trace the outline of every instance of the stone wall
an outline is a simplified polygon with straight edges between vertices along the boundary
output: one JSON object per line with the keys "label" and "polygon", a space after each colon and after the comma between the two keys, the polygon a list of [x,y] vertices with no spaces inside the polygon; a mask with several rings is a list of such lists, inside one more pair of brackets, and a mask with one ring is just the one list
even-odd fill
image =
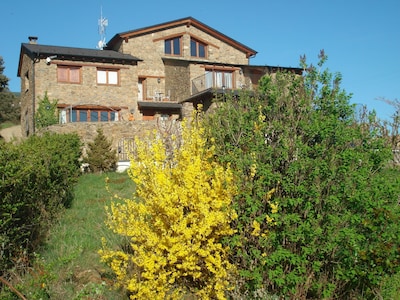
{"label": "stone wall", "polygon": [[[50,100],[57,99],[59,104],[76,105],[98,105],[110,107],[123,107],[127,109],[121,110],[122,118],[128,119],[129,110],[137,108],[137,80],[131,80],[137,78],[137,66],[113,64],[63,61],[54,59],[51,64],[47,64],[43,59],[35,64],[35,92],[36,98],[43,98],[46,91]],[[79,84],[58,82],[57,75],[57,71],[58,65],[80,67],[81,82]],[[112,69],[118,71],[119,81],[118,85],[102,85],[97,83],[97,68]]]}
{"label": "stone wall", "polygon": [[21,131],[24,137],[29,135],[33,133],[33,129],[34,125],[33,120],[33,105],[32,101],[37,98],[34,95],[34,90],[33,79],[34,75],[33,70],[33,62],[26,53],[24,54],[22,59],[21,70],[20,68],[21,88]]}
{"label": "stone wall", "polygon": [[175,91],[175,96],[176,96],[173,100],[178,102],[182,101],[190,96],[190,74],[188,66],[188,62],[184,61],[165,61],[165,66],[166,84],[167,88]]}
{"label": "stone wall", "polygon": [[155,130],[162,130],[157,121],[118,121],[120,122],[89,123],[70,123],[53,125],[39,131],[38,134],[46,132],[53,132],[61,134],[72,133],[77,133],[84,145],[84,154],[88,143],[93,141],[97,134],[97,128],[102,128],[104,135],[111,141],[113,149],[118,150],[118,143],[123,139],[127,139],[137,137],[144,137],[149,132]]}

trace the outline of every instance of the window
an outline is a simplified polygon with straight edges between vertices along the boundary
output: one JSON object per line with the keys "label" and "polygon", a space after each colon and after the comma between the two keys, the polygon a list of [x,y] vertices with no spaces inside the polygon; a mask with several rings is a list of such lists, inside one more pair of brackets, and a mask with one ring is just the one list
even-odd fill
{"label": "window", "polygon": [[97,72],[97,82],[98,84],[111,85],[118,85],[119,83],[119,70],[109,69],[98,69]]}
{"label": "window", "polygon": [[60,116],[60,123],[67,123],[72,122],[70,123],[81,122],[99,122],[118,121],[119,117],[118,111],[109,110],[80,108],[66,108],[61,111]]}
{"label": "window", "polygon": [[180,56],[181,54],[181,37],[174,37],[176,38],[166,39],[164,42],[164,44],[165,54],[172,55]]}
{"label": "window", "polygon": [[191,56],[194,57],[200,57],[205,58],[206,56],[207,49],[207,45],[192,38],[191,39]]}
{"label": "window", "polygon": [[81,67],[79,66],[66,66],[58,65],[57,68],[57,78],[58,82],[80,84],[81,82]]}
{"label": "window", "polygon": [[232,71],[212,70],[208,70],[205,75],[206,83],[206,88],[216,87],[219,88],[226,87],[224,88],[232,89],[233,87],[233,73]]}

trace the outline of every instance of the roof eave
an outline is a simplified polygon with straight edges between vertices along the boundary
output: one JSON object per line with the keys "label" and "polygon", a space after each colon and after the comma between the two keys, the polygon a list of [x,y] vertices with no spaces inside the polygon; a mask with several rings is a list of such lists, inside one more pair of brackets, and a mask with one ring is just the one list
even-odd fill
{"label": "roof eave", "polygon": [[[39,59],[43,59],[49,56],[56,55],[58,60],[80,61],[87,62],[94,62],[107,63],[127,65],[134,65],[138,62],[143,60],[133,56],[124,57],[120,55],[112,58],[112,55],[108,56],[95,55],[85,54],[79,54],[78,51],[108,51],[106,50],[99,50],[79,48],[61,47],[57,46],[37,45],[37,49],[33,48],[31,44],[21,44],[20,57],[17,75],[19,78],[21,70],[23,55],[27,54],[32,60],[36,58]],[[77,53],[66,53],[71,51],[71,49],[77,50]]]}

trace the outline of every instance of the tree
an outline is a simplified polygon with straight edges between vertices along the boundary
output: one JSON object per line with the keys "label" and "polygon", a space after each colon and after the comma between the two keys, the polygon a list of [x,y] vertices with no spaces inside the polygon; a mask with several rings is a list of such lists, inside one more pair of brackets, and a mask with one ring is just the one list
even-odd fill
{"label": "tree", "polygon": [[9,79],[3,74],[4,68],[4,61],[0,55],[0,123],[8,121],[18,123],[20,116],[20,109],[19,98],[13,93],[9,91],[8,87],[8,83]]}
{"label": "tree", "polygon": [[301,61],[305,75],[301,76],[285,72],[279,72],[272,76],[264,76],[260,81],[260,93],[255,96],[244,93],[237,98],[229,97],[207,119],[209,139],[215,140],[216,155],[221,162],[230,164],[235,173],[239,192],[234,203],[238,218],[235,228],[238,232],[227,242],[233,250],[232,261],[238,265],[243,284],[238,285],[239,293],[262,299],[267,293],[298,299],[339,299],[355,297],[373,298],[379,291],[379,284],[386,276],[399,270],[399,206],[397,205],[400,183],[388,166],[391,154],[387,141],[355,122],[353,106],[349,104],[350,96],[340,88],[341,75],[331,73],[323,67],[327,57],[322,50],[317,66],[308,65],[304,56]]}
{"label": "tree", "polygon": [[35,114],[35,119],[36,119],[35,123],[38,129],[43,128],[59,123],[57,112],[58,112],[57,107],[58,100],[56,99],[52,100],[51,102],[48,96],[46,91],[45,94],[42,99],[38,99],[39,106]]}
{"label": "tree", "polygon": [[179,148],[179,141],[175,140],[174,152],[171,156],[171,144],[162,137],[154,137],[149,140],[136,141],[136,153],[131,159],[129,174],[137,186],[133,199],[126,199],[122,204],[113,204],[108,212],[108,225],[114,232],[128,239],[128,246],[118,250],[104,248],[100,253],[103,260],[109,264],[117,276],[118,283],[130,293],[131,299],[179,299],[192,296],[201,299],[225,299],[225,293],[230,287],[230,280],[236,268],[228,261],[228,249],[222,245],[222,239],[234,233],[229,224],[237,217],[231,206],[232,198],[236,191],[232,181],[233,177],[229,168],[225,168],[215,162],[213,147],[205,147],[204,130],[201,126],[193,123],[191,127],[183,127],[183,144]]}
{"label": "tree", "polygon": [[89,170],[92,172],[104,172],[111,171],[115,170],[117,161],[116,152],[115,148],[113,151],[112,146],[110,141],[108,141],[101,128],[97,128],[97,134],[93,142],[89,143],[86,157],[84,161],[89,164]]}
{"label": "tree", "polygon": [[379,98],[378,100],[385,102],[385,103],[390,105],[394,109],[394,113],[391,117],[391,121],[390,122],[386,121],[383,121],[383,130],[382,131],[387,134],[391,141],[393,150],[394,149],[399,149],[400,147],[400,100],[396,99],[392,100],[384,98]]}
{"label": "tree", "polygon": [[2,57],[0,55],[0,93],[6,91],[8,91],[8,83],[9,79],[3,74],[5,68],[4,65],[4,61]]}

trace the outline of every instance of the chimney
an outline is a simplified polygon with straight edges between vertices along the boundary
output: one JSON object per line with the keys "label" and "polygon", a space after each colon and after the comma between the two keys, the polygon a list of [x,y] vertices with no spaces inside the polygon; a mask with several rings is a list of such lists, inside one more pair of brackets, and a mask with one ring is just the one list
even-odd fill
{"label": "chimney", "polygon": [[28,39],[29,39],[29,43],[32,44],[37,44],[38,37],[34,36],[29,36]]}

